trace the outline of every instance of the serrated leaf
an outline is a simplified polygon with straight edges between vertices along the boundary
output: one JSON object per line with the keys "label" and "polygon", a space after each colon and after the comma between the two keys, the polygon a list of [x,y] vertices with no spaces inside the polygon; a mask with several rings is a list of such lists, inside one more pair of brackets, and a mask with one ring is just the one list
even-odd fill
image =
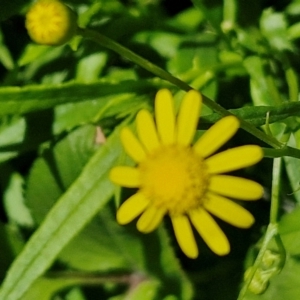
{"label": "serrated leaf", "polygon": [[43,151],[42,157],[36,160],[30,172],[27,184],[26,197],[26,203],[30,209],[32,215],[37,223],[41,224],[47,214],[58,199],[69,187],[76,179],[80,174],[84,166],[88,161],[96,149],[95,139],[96,131],[96,127],[92,125],[85,125],[68,134],[65,138],[58,142],[53,149],[47,149]]}
{"label": "serrated leaf", "polygon": [[3,162],[11,158],[16,156],[18,153],[18,149],[15,148],[16,145],[20,145],[23,141],[25,136],[26,130],[26,123],[25,118],[13,118],[13,119],[8,122],[7,122],[0,127],[0,162]]}
{"label": "serrated leaf", "polygon": [[33,227],[33,222],[32,218],[28,209],[24,203],[24,180],[22,176],[18,173],[11,173],[10,180],[8,186],[4,194],[4,206],[10,222],[14,222],[20,226]]}

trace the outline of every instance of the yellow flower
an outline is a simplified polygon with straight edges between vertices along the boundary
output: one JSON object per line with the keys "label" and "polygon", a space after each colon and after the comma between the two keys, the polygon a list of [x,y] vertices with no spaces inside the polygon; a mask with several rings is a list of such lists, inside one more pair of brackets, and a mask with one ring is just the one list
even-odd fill
{"label": "yellow flower", "polygon": [[255,222],[252,214],[229,198],[244,200],[257,200],[262,196],[263,190],[261,185],[248,179],[222,174],[255,164],[262,159],[263,155],[262,149],[255,145],[247,145],[234,148],[212,155],[216,151],[235,134],[239,126],[239,120],[233,116],[226,116],[215,124],[207,131],[192,145],[200,112],[202,100],[200,93],[193,90],[187,92],[181,104],[178,115],[175,115],[173,99],[169,90],[163,89],[157,92],[155,103],[155,121],[147,110],[139,111],[136,118],[137,138],[127,126],[121,130],[121,140],[127,154],[137,163],[137,167],[121,166],[114,167],[110,173],[111,181],[122,186],[132,188],[138,188],[137,192],[123,203],[117,211],[117,220],[119,224],[127,224],[141,214],[137,224],[138,230],[144,233],[149,233],[158,227],[164,215],[169,214],[178,243],[184,253],[191,258],[196,258],[198,254],[198,248],[192,230],[191,223],[214,253],[224,255],[229,253],[230,246],[227,238],[212,216],[213,215],[232,225],[242,228],[249,228]]}
{"label": "yellow flower", "polygon": [[64,5],[61,1],[57,0],[38,0],[29,10],[26,15],[26,27],[31,38],[31,39],[37,43],[45,45],[61,45],[69,41],[72,37],[76,35],[77,25],[76,21],[76,17],[74,13],[68,6]]}

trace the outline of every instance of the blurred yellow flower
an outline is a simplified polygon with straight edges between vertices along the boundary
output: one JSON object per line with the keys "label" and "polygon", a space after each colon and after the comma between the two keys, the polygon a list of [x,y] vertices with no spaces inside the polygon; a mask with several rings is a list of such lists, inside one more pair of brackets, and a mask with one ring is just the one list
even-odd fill
{"label": "blurred yellow flower", "polygon": [[28,33],[33,41],[40,44],[47,45],[61,45],[69,41],[76,33],[77,28],[76,17],[74,13],[68,6],[64,5],[61,1],[57,0],[38,0],[29,10],[26,15],[26,23],[25,23]]}
{"label": "blurred yellow flower", "polygon": [[252,214],[229,198],[244,200],[256,200],[262,197],[263,189],[261,185],[248,179],[222,174],[255,164],[262,159],[263,155],[262,149],[256,145],[247,145],[234,148],[212,155],[216,151],[235,134],[239,126],[239,120],[233,116],[226,116],[215,124],[207,131],[192,145],[200,112],[202,100],[201,94],[194,90],[187,92],[183,99],[177,117],[174,108],[173,97],[169,90],[163,89],[157,92],[155,103],[155,121],[150,113],[146,110],[139,111],[136,118],[137,138],[127,126],[121,130],[121,140],[127,154],[137,163],[137,167],[121,166],[114,167],[110,173],[111,181],[124,187],[138,188],[137,192],[123,203],[117,211],[117,220],[119,224],[127,224],[141,214],[137,224],[138,230],[144,233],[149,233],[158,227],[164,215],[169,214],[179,246],[188,257],[195,259],[198,255],[198,248],[192,230],[191,223],[214,253],[221,255],[229,254],[230,246],[227,238],[214,219],[211,214],[235,226],[242,228],[249,228],[255,222]]}

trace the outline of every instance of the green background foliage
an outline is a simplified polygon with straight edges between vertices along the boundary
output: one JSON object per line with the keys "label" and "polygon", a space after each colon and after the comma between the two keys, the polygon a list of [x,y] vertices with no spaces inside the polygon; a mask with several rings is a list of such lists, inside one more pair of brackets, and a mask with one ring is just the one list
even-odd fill
{"label": "green background foliage", "polygon": [[[91,29],[104,35],[152,63],[146,65],[145,61],[134,61],[121,49],[119,53],[103,42],[76,35],[68,44],[57,47],[37,45],[30,41],[24,25],[25,16],[31,1],[3,1],[0,16],[0,189],[1,193],[0,224],[1,245],[0,250],[0,300],[39,299],[88,300],[92,299],[125,300],[238,300],[298,299],[300,292],[300,207],[299,175],[300,171],[300,133],[299,76],[300,0],[280,1],[197,0],[176,2],[168,0],[71,0],[65,2],[77,13],[79,27]],[[125,155],[119,140],[119,131],[122,126],[133,124],[134,117],[141,108],[153,109],[153,101],[156,90],[167,87],[173,92],[177,106],[184,92],[189,86],[200,91],[207,97],[198,127],[197,136],[229,111],[243,120],[242,128],[224,148],[245,144],[258,144],[265,148],[265,158],[255,166],[239,171],[238,175],[258,181],[265,189],[264,198],[254,203],[243,203],[255,216],[256,224],[249,230],[237,229],[217,220],[229,239],[232,250],[226,257],[218,257],[210,251],[198,235],[197,240],[201,255],[195,260],[186,259],[178,247],[168,217],[155,232],[145,235],[137,231],[134,223],[124,226],[118,225],[115,219],[116,208],[134,191],[128,189],[120,190],[109,181],[108,172],[115,165],[132,162]],[[250,289],[241,294],[245,281],[244,272],[250,269],[267,237],[271,202],[278,204],[278,231],[286,252],[285,266],[281,265],[283,253],[272,238],[253,278]],[[273,157],[282,157],[283,165],[276,182],[273,174]],[[157,70],[165,70],[173,75],[176,81]],[[271,194],[274,187],[279,189],[278,197]]]}

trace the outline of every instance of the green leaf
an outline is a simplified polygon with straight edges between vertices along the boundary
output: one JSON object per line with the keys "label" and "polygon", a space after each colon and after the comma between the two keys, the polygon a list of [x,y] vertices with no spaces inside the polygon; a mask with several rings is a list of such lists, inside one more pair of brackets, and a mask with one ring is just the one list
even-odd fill
{"label": "green leaf", "polygon": [[18,66],[21,67],[33,62],[38,59],[40,59],[49,52],[52,52],[53,47],[44,45],[33,44],[32,42],[32,44],[28,44],[18,61]]}
{"label": "green leaf", "polygon": [[44,300],[54,299],[53,297],[57,291],[65,289],[78,284],[82,283],[82,280],[77,278],[48,278],[42,277],[38,279],[37,279],[30,290],[23,296],[22,300],[31,300],[35,299]]}
{"label": "green leaf", "polygon": [[4,122],[0,128],[0,162],[3,162],[11,158],[16,156],[18,153],[18,149],[15,148],[16,145],[21,145],[24,139],[26,132],[26,123],[25,118],[13,118],[5,122]]}
{"label": "green leaf", "polygon": [[170,25],[175,26],[179,29],[177,30],[189,32],[198,29],[198,27],[204,19],[203,13],[199,10],[192,7],[185,10],[181,12],[172,18],[169,22]]}
{"label": "green leaf", "polygon": [[217,0],[209,0],[211,1],[205,0],[192,0],[193,3],[195,7],[199,9],[204,15],[208,22],[213,26],[215,30],[219,31],[220,29],[220,25],[222,22],[222,15],[223,11],[222,2]]}
{"label": "green leaf", "polygon": [[87,56],[81,59],[77,67],[77,71],[76,80],[81,81],[79,82],[87,83],[95,81],[97,81],[101,73],[107,62],[108,57],[106,53],[102,52],[98,52]]}
{"label": "green leaf", "polygon": [[20,226],[29,227],[33,227],[33,222],[32,218],[28,209],[24,203],[24,180],[22,176],[18,173],[11,173],[10,180],[8,186],[4,194],[4,206],[10,222],[14,222]]}
{"label": "green leaf", "polygon": [[[288,118],[294,116],[299,116],[300,102],[286,102],[276,106],[246,106],[242,108],[234,109],[229,109],[228,111],[246,121],[256,126],[261,126],[266,124],[267,115],[269,112],[269,123],[271,124],[276,122],[283,121]],[[214,123],[221,118],[219,114],[213,113],[214,114],[205,115],[201,117],[202,122]]]}
{"label": "green leaf", "polygon": [[267,75],[264,67],[265,63],[263,59],[257,56],[248,56],[244,61],[244,65],[250,76],[251,80],[250,79],[251,89],[251,94],[253,101],[255,105],[274,105],[276,99],[273,98],[267,79]]}
{"label": "green leaf", "polygon": [[141,300],[139,299],[148,300],[153,300],[157,299],[158,293],[159,288],[161,283],[157,281],[153,280],[151,281],[144,281],[139,284],[135,289],[131,291],[131,293],[125,296],[124,300]]}
{"label": "green leaf", "polygon": [[[50,139],[49,134],[58,135],[64,132],[72,130],[74,127],[85,124],[95,123],[99,121],[101,124],[110,119],[114,123],[116,118],[124,118],[131,114],[135,114],[139,109],[148,107],[148,97],[144,96],[137,96],[130,93],[102,97],[97,100],[86,101],[82,102],[59,105],[54,108],[54,113],[53,120],[46,117],[45,112],[37,112],[34,118],[29,116],[12,118],[4,117],[3,123],[0,127],[0,163],[8,160],[20,154],[31,150],[35,150],[43,140],[37,137],[43,137],[44,140]],[[41,125],[43,124],[51,126],[52,132],[45,134],[44,130],[42,134]],[[34,124],[29,120],[34,119]],[[53,126],[49,123],[53,121]],[[48,112],[50,116],[52,112]]]}
{"label": "green leaf", "polygon": [[95,139],[96,133],[96,127],[92,125],[85,125],[68,134],[65,138],[60,141],[52,148],[46,148],[43,152],[42,157],[37,159],[30,171],[27,183],[26,196],[26,203],[30,209],[32,216],[38,224],[41,224],[47,214],[58,199],[70,186],[80,174],[83,168],[95,151],[96,147]]}
{"label": "green leaf", "polygon": [[6,46],[3,40],[3,35],[1,29],[0,32],[0,62],[3,64],[6,69],[11,70],[14,68],[14,63],[13,59],[9,50]]}
{"label": "green leaf", "polygon": [[263,34],[267,39],[272,47],[279,52],[286,50],[294,50],[294,45],[290,42],[287,27],[287,22],[283,13],[275,12],[271,9],[266,9],[263,13],[261,18],[260,23],[261,30]]}
{"label": "green leaf", "polygon": [[121,94],[102,97],[97,101],[91,101],[75,103],[70,103],[62,105],[56,107],[54,114],[53,133],[56,135],[66,130],[70,130],[75,127],[81,124],[92,123],[98,122],[103,124],[103,119],[108,118],[113,118],[114,120],[118,118],[123,118],[131,114],[135,114],[139,109],[147,107],[148,97],[139,96],[129,93],[125,94]]}
{"label": "green leaf", "polygon": [[42,110],[61,104],[73,102],[79,102],[91,100],[97,100],[105,96],[123,93],[132,93],[133,90],[136,93],[145,93],[151,91],[156,86],[150,83],[152,82],[142,81],[126,81],[115,83],[111,83],[103,81],[99,81],[91,84],[84,84],[75,82],[53,85],[37,85],[21,87],[4,87],[0,89],[0,116],[11,114],[18,114],[16,115]]}
{"label": "green leaf", "polygon": [[118,134],[118,129],[109,138],[106,144],[99,148],[91,158],[84,168],[80,175],[67,191],[63,195],[47,215],[44,221],[27,243],[24,249],[13,263],[1,288],[0,293],[0,299],[13,300],[20,299],[38,277],[44,273],[54,261],[59,253],[75,235],[79,233],[83,228],[107,202],[111,197],[114,190],[114,186],[108,179],[108,172],[114,164],[121,150]]}
{"label": "green leaf", "polygon": [[299,207],[298,207],[290,213],[283,216],[279,224],[279,232],[282,238],[285,248],[289,255],[295,255],[299,256],[300,254],[300,226],[299,222],[300,216],[300,211]]}
{"label": "green leaf", "polygon": [[6,273],[9,267],[13,260],[13,251],[12,246],[10,242],[9,231],[7,227],[1,222],[0,223],[0,236],[1,242],[0,261],[0,281],[2,282],[6,275]]}

